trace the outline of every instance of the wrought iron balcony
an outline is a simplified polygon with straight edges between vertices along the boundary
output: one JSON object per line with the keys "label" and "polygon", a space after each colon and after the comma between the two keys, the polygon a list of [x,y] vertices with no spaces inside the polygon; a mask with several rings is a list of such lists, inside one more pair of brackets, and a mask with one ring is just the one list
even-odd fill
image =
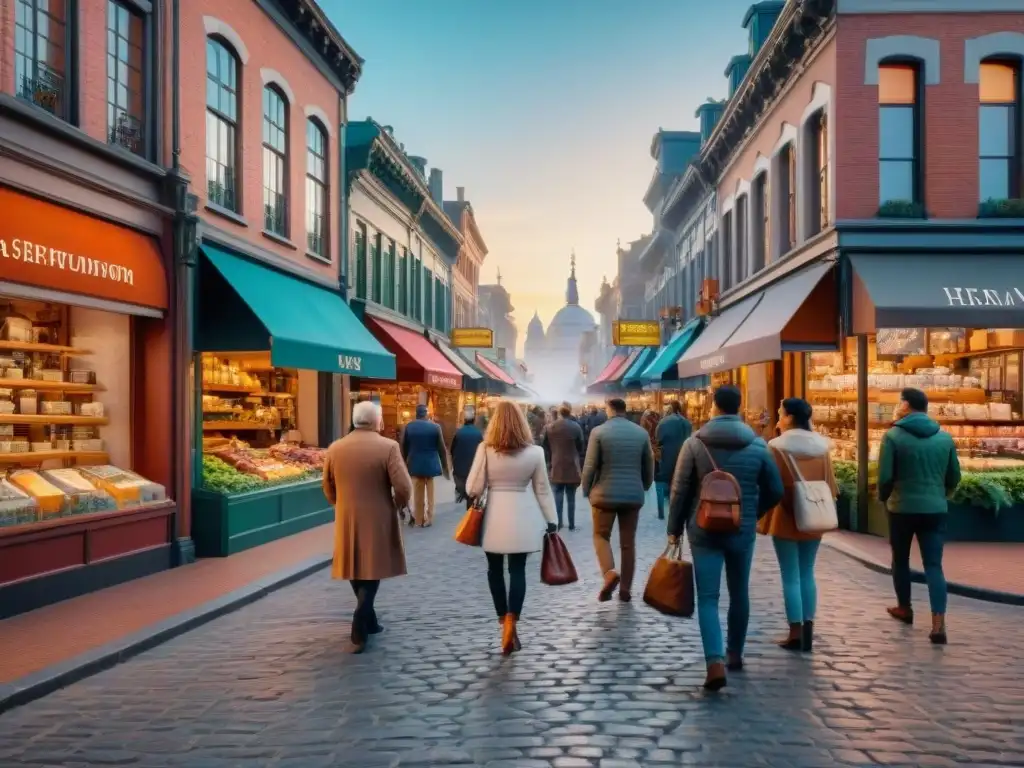
{"label": "wrought iron balcony", "polygon": [[264,229],[269,232],[282,236],[286,236],[287,231],[286,226],[287,215],[286,208],[286,199],[282,196],[274,195],[271,199],[277,199],[272,203],[265,203],[264,208]]}
{"label": "wrought iron balcony", "polygon": [[62,119],[67,119],[65,83],[63,77],[48,69],[42,69],[37,72],[35,77],[23,76],[18,93],[19,97],[36,105]]}
{"label": "wrought iron balcony", "polygon": [[231,168],[221,167],[218,175],[223,179],[223,183],[215,178],[208,178],[208,188],[207,197],[210,202],[232,211],[236,210],[236,194],[234,173]]}
{"label": "wrought iron balcony", "polygon": [[145,151],[145,144],[144,127],[142,121],[125,113],[120,112],[114,125],[109,128],[108,143],[120,146],[135,154],[142,155]]}

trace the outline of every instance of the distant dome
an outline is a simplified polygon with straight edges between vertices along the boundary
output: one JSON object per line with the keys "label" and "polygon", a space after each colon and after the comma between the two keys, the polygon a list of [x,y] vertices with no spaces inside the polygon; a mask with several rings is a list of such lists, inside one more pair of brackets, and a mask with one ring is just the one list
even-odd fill
{"label": "distant dome", "polygon": [[596,326],[596,322],[590,312],[577,304],[569,304],[560,309],[553,317],[547,329],[547,335],[549,339],[555,338],[566,339],[579,339],[582,335]]}
{"label": "distant dome", "polygon": [[542,322],[538,314],[535,310],[535,313],[528,325],[527,332],[529,336],[537,338],[543,338],[545,334]]}

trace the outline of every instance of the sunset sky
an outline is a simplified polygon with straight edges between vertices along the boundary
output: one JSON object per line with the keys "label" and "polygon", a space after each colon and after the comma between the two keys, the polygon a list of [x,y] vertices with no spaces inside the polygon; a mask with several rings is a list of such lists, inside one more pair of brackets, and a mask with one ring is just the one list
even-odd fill
{"label": "sunset sky", "polygon": [[350,119],[371,118],[394,127],[396,139],[443,171],[446,199],[454,199],[456,186],[464,186],[489,249],[480,282],[493,282],[498,266],[515,305],[517,323],[523,331],[536,309],[546,323],[563,303],[571,249],[575,249],[582,305],[591,311],[603,275],[614,277],[616,239],[627,242],[651,230],[651,217],[641,201],[655,167],[648,150],[656,129],[697,130],[694,110],[710,96],[721,98],[727,94],[724,70],[731,56],[747,50],[747,36],[741,25],[749,0],[430,0],[321,0],[320,4],[367,65],[350,104]]}

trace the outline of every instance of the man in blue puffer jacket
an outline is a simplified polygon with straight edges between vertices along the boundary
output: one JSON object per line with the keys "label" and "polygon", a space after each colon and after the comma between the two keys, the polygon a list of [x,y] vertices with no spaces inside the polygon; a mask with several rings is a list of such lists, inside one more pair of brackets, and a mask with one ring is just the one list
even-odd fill
{"label": "man in blue puffer jacket", "polygon": [[418,405],[416,409],[416,419],[405,427],[402,437],[402,453],[413,481],[414,495],[414,523],[422,527],[431,526],[434,515],[434,478],[443,475],[449,477],[448,457],[441,427],[427,418],[428,411],[426,405]]}
{"label": "man in blue puffer jacket", "polygon": [[[724,386],[714,392],[713,418],[683,444],[672,479],[668,532],[670,543],[678,541],[685,525],[689,534],[696,578],[698,618],[708,671],[705,688],[716,691],[726,684],[726,669],[742,670],[742,655],[749,619],[749,581],[755,541],[757,519],[778,504],[784,492],[781,476],[766,444],[740,417],[741,395],[736,387]],[[741,488],[741,526],[739,532],[728,534],[707,532],[696,525],[695,514],[702,478],[716,468],[733,475]],[[724,566],[730,601],[727,624],[727,643],[724,649],[719,616],[720,582]]]}

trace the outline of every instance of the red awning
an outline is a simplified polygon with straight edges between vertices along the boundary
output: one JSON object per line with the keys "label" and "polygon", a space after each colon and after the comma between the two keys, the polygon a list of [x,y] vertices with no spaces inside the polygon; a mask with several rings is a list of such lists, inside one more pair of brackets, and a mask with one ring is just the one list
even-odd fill
{"label": "red awning", "polygon": [[421,382],[431,386],[452,389],[461,389],[463,384],[463,376],[443,354],[424,336],[420,333],[374,317],[367,317],[367,325],[385,348],[396,356],[398,381]]}
{"label": "red awning", "polygon": [[478,352],[476,355],[476,362],[483,372],[493,379],[511,385],[515,386],[515,380],[509,375],[502,370],[499,366],[482,355]]}
{"label": "red awning", "polygon": [[636,349],[628,355],[612,373],[605,380],[606,383],[613,383],[619,381],[631,367],[642,350]]}
{"label": "red awning", "polygon": [[605,382],[622,364],[626,360],[628,356],[624,354],[616,354],[613,357],[593,382],[592,385]]}

